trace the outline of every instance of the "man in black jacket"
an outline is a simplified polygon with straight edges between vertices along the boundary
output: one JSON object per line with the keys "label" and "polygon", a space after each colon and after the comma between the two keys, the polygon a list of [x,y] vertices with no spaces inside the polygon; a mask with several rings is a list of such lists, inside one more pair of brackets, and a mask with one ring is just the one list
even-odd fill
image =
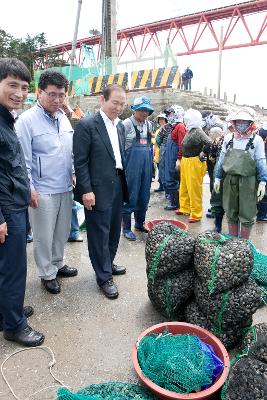
{"label": "man in black jacket", "polygon": [[122,87],[115,85],[108,85],[100,97],[101,109],[95,116],[83,118],[77,125],[74,134],[74,163],[76,178],[75,199],[84,205],[88,244],[89,256],[96,275],[97,283],[108,298],[118,298],[118,290],[112,279],[112,275],[125,274],[126,268],[117,266],[113,262],[116,254],[120,236],[122,208],[123,202],[128,200],[127,186],[125,176],[125,162],[124,157],[125,141],[124,128],[118,117],[122,112],[126,103],[126,94]]}
{"label": "man in black jacket", "polygon": [[0,328],[3,332],[4,338],[26,346],[37,346],[42,344],[44,340],[44,335],[32,329],[28,324],[23,307],[26,283],[26,271],[27,267],[26,250],[26,214],[30,199],[30,187],[23,153],[14,129],[14,117],[11,112],[15,109],[19,109],[27,96],[29,83],[31,79],[30,73],[24,64],[16,59],[1,58],[0,63]]}

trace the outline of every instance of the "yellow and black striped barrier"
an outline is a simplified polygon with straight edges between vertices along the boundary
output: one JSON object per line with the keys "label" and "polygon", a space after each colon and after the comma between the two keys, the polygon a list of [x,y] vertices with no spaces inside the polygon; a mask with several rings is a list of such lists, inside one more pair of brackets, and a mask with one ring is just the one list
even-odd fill
{"label": "yellow and black striped barrier", "polygon": [[[161,87],[174,87],[178,88],[180,83],[180,73],[177,65],[173,67],[152,69],[135,71],[131,72],[131,89],[145,89]],[[109,84],[117,84],[122,86],[126,89],[128,89],[128,73],[127,72],[121,73],[107,75],[103,76],[93,77],[89,77],[89,88],[90,94],[95,94],[99,93]]]}
{"label": "yellow and black striped barrier", "polygon": [[94,77],[90,77],[89,80],[90,94],[95,94],[101,92],[105,87],[106,86],[110,84],[117,84],[124,87],[126,90],[128,87],[128,73],[116,73],[118,74],[113,74],[102,76]]}
{"label": "yellow and black striped barrier", "polygon": [[143,70],[137,71],[132,72],[131,79],[131,83],[132,89],[143,89],[157,87],[172,87],[174,86],[179,87],[180,79],[180,73],[177,65],[173,67]]}

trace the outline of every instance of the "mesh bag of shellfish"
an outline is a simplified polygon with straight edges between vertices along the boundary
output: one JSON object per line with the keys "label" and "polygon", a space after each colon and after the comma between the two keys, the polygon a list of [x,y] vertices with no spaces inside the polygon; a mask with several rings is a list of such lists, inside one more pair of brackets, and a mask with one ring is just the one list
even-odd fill
{"label": "mesh bag of shellfish", "polygon": [[194,265],[196,273],[202,282],[208,285],[209,295],[224,292],[245,282],[251,274],[253,266],[253,253],[249,245],[246,240],[240,239],[227,238],[215,232],[208,232],[208,231],[198,235],[196,239],[194,258]]}
{"label": "mesh bag of shellfish", "polygon": [[193,267],[193,260],[195,240],[189,233],[179,228],[173,224],[165,222],[161,222],[155,225],[148,235],[146,243],[145,252],[147,267],[147,275],[149,279],[153,279],[159,276],[164,276],[177,273],[179,271]]}
{"label": "mesh bag of shellfish", "polygon": [[258,400],[266,400],[267,396],[267,345],[266,324],[259,324],[251,327],[247,333],[243,342],[243,345],[246,341],[250,344],[231,361],[230,374],[222,390],[222,400],[251,400],[249,399]]}
{"label": "mesh bag of shellfish", "polygon": [[231,327],[237,323],[241,324],[247,321],[256,311],[261,305],[261,291],[257,284],[253,280],[249,279],[241,285],[223,293],[209,295],[208,287],[197,277],[194,284],[194,292],[196,301],[200,310],[207,315],[208,315],[210,320],[215,324],[220,323],[224,328]]}
{"label": "mesh bag of shellfish", "polygon": [[216,322],[210,320],[208,315],[202,312],[195,301],[192,301],[185,306],[185,318],[186,322],[197,325],[206,329],[211,332],[220,339],[227,349],[230,349],[234,347],[239,343],[242,338],[243,332],[250,326],[252,322],[251,316],[247,321],[242,324],[234,322],[231,326],[227,326],[221,321],[220,316]]}
{"label": "mesh bag of shellfish", "polygon": [[267,392],[267,381],[265,376],[264,376],[267,372],[266,364],[264,364],[252,358],[244,356],[246,357],[241,358],[231,367],[229,377],[224,386],[222,390],[222,394],[221,396],[222,400],[266,400]]}
{"label": "mesh bag of shellfish", "polygon": [[193,294],[194,274],[192,267],[191,269],[178,272],[176,275],[170,275],[166,278],[167,277],[157,277],[154,279],[149,279],[147,284],[148,290],[148,295],[151,301],[155,308],[159,311],[166,317],[172,320],[176,320],[180,321],[184,320],[184,304],[191,298]]}
{"label": "mesh bag of shellfish", "polygon": [[245,333],[240,346],[240,351],[239,355],[245,355],[249,354],[249,356],[254,358],[265,364],[266,368],[267,368],[267,323],[260,323],[255,325],[253,324],[247,330]]}

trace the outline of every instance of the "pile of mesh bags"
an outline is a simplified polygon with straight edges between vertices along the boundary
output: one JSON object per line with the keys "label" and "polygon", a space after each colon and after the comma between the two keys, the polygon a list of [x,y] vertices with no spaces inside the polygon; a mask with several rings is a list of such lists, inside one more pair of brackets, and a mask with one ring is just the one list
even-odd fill
{"label": "pile of mesh bags", "polygon": [[231,361],[231,366],[228,378],[222,390],[221,400],[266,400],[267,396],[267,324],[261,323],[250,328],[243,340],[241,352]]}
{"label": "pile of mesh bags", "polygon": [[184,320],[184,308],[187,301],[192,297],[193,293],[194,272],[193,267],[193,260],[195,240],[188,232],[180,229],[170,223],[162,222],[158,224],[149,232],[146,244],[145,253],[147,266],[148,290],[148,296],[156,309],[169,319],[180,320]]}
{"label": "pile of mesh bags", "polygon": [[254,312],[261,306],[261,291],[259,287],[250,277],[253,267],[253,253],[247,241],[242,239],[227,238],[215,232],[204,232],[197,236],[196,241],[194,257],[195,278],[194,285],[194,290],[195,298],[191,303],[187,305],[185,312],[186,316],[186,321],[203,327],[209,330],[219,337],[227,348],[234,347],[242,337],[243,329],[251,325]]}
{"label": "pile of mesh bags", "polygon": [[136,384],[132,384],[125,382],[103,382],[105,383],[94,384],[86,387],[74,393],[65,388],[59,388],[57,400],[157,400],[157,397],[150,392],[146,389],[141,386]]}

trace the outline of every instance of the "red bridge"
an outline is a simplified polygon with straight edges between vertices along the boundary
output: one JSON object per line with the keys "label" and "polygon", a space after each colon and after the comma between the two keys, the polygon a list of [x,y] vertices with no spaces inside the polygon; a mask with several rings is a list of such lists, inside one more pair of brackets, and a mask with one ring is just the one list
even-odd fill
{"label": "red bridge", "polygon": [[[179,56],[216,51],[219,51],[220,41],[220,34],[218,28],[218,22],[224,25],[224,32],[222,42],[222,50],[267,44],[266,30],[267,20],[267,1],[263,0],[257,0],[195,13],[124,29],[118,31],[117,36],[117,55],[119,63],[138,61],[149,59],[153,59],[150,54],[156,49],[159,56],[154,58],[164,57],[166,49],[166,45],[170,45],[172,54]],[[93,37],[77,40],[76,64],[81,64],[82,45],[88,45],[92,46],[96,59],[99,60],[101,47],[101,36],[91,36]],[[72,43],[70,42],[49,47],[58,54],[58,59],[69,61]],[[36,53],[35,58],[35,68],[37,69],[44,65],[46,56]]]}

